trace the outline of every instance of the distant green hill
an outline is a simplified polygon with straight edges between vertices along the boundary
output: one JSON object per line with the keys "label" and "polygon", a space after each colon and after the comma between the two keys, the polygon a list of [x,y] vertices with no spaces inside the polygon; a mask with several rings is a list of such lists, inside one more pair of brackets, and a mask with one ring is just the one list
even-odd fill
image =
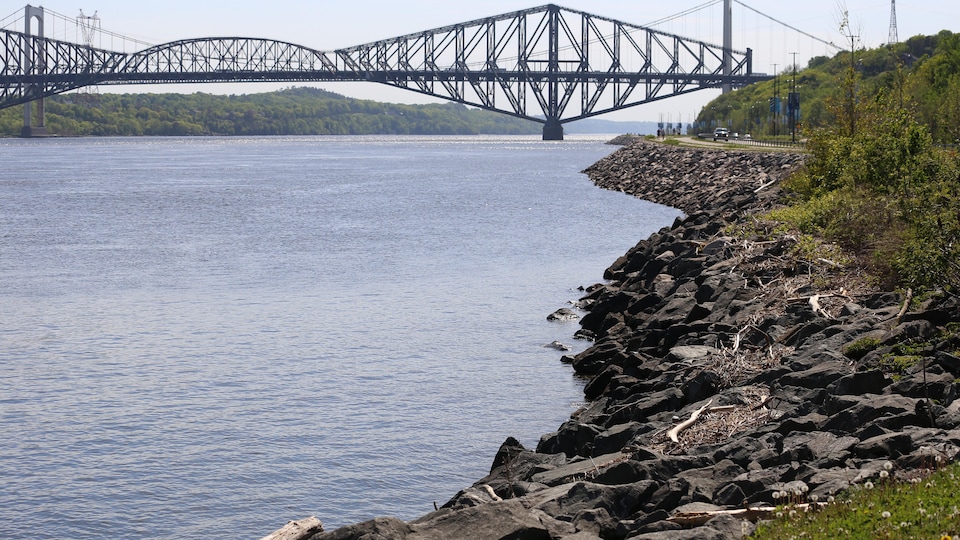
{"label": "distant green hill", "polygon": [[[246,95],[176,94],[64,94],[45,100],[46,124],[51,133],[68,136],[209,135],[351,135],[377,134],[456,135],[479,134],[540,134],[542,124],[505,115],[471,108],[458,104],[405,105],[354,99],[314,88],[292,88],[280,91]],[[0,110],[0,135],[18,136],[22,125],[22,107]]]}
{"label": "distant green hill", "polygon": [[[916,36],[904,42],[875,49],[838,52],[832,59],[824,56],[813,58],[806,69],[797,70],[796,87],[801,99],[801,132],[833,124],[836,120],[829,105],[831,99],[840,99],[839,93],[844,85],[838,83],[854,62],[861,96],[875,96],[880,92],[887,92],[900,98],[922,123],[928,126],[935,141],[941,143],[955,143],[960,136],[960,35],[945,30],[934,36]],[[716,98],[703,108],[698,118],[702,130],[718,125],[727,126],[734,131],[752,134],[756,137],[773,135],[774,120],[769,101],[774,97],[774,85],[779,84],[783,110],[778,133],[787,133],[786,102],[794,80],[793,71],[780,73],[779,80],[754,84]]]}

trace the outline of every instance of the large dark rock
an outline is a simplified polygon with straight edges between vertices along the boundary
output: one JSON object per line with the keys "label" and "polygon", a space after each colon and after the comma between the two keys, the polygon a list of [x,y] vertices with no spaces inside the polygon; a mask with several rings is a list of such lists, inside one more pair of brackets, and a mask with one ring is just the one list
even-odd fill
{"label": "large dark rock", "polygon": [[318,533],[310,537],[310,540],[403,540],[415,530],[408,524],[398,519],[390,517],[383,517],[354,525],[343,527],[331,532]]}
{"label": "large dark rock", "polygon": [[[960,299],[934,296],[896,321],[904,298],[894,293],[858,294],[844,299],[809,276],[811,264],[791,265],[796,239],[757,234],[745,240],[726,237],[742,218],[774,207],[780,195],[775,186],[759,190],[802,164],[804,156],[670,148],[641,141],[612,154],[586,171],[598,185],[680,208],[687,214],[622,255],[603,275],[611,282],[589,287],[576,307],[589,311],[579,322],[583,332],[596,342],[568,360],[577,374],[590,379],[585,388],[586,404],[555,432],[542,436],[535,452],[508,438],[496,453],[489,475],[458,493],[444,507],[408,524],[386,517],[314,536],[314,540],[427,540],[439,538],[595,540],[599,538],[730,539],[752,531],[752,525],[728,516],[715,518],[705,526],[687,529],[667,519],[677,510],[740,508],[745,504],[774,503],[774,492],[800,490],[823,497],[876,477],[889,460],[899,469],[928,467],[936,455],[945,458],[960,453],[960,337],[948,323],[960,321]],[[734,408],[707,412],[675,444],[665,432],[708,401]],[[895,375],[886,371],[904,345],[912,346],[918,364]],[[857,358],[845,357],[846,347],[866,337],[877,339],[881,345]],[[828,313],[815,313],[805,298],[820,294]],[[749,229],[764,227],[752,219]]]}

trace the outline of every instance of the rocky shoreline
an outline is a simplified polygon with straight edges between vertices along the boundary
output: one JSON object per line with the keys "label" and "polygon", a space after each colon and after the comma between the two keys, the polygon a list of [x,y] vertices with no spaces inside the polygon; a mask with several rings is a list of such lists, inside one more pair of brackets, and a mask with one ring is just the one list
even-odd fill
{"label": "rocky shoreline", "polygon": [[786,491],[806,500],[821,500],[851,485],[875,478],[886,466],[905,479],[934,464],[953,460],[960,451],[960,302],[949,296],[936,296],[915,307],[899,294],[873,290],[827,257],[810,261],[796,255],[797,238],[773,232],[752,217],[781,200],[777,182],[803,163],[803,155],[678,148],[640,140],[608,156],[586,171],[597,185],[679,208],[687,215],[633,247],[604,273],[607,282],[589,287],[578,304],[586,313],[577,336],[595,342],[581,354],[565,358],[579,375],[591,378],[585,389],[586,404],[555,432],[543,436],[534,451],[509,438],[495,455],[489,475],[458,494],[440,509],[411,522],[382,518],[328,532],[305,531],[296,537],[316,540],[377,539],[605,539],[742,538],[774,502],[774,493]]}

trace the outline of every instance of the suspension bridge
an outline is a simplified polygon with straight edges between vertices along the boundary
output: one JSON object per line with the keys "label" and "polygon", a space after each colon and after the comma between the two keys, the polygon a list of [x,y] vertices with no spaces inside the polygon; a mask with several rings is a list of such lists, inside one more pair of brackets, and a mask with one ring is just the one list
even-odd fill
{"label": "suspension bridge", "polygon": [[734,50],[731,10],[732,0],[716,0],[711,4],[723,3],[723,45],[715,44],[551,4],[331,51],[322,51],[285,41],[239,37],[196,38],[149,46],[140,42],[132,53],[105,48],[91,39],[90,17],[76,18],[86,38],[74,41],[45,37],[45,20],[51,13],[43,8],[27,5],[15,24],[23,23],[23,31],[0,28],[0,109],[24,104],[23,136],[46,135],[43,98],[89,86],[130,84],[235,82],[307,82],[364,81],[384,84],[542,123],[544,140],[562,140],[565,123],[709,88],[732,89],[772,77],[753,70],[753,49]]}

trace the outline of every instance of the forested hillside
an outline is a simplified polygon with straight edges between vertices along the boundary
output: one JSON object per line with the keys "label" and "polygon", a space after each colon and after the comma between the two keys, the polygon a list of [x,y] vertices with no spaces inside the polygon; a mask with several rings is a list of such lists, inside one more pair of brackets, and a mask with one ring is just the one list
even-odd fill
{"label": "forested hillside", "polygon": [[936,143],[955,143],[960,136],[960,35],[945,30],[934,36],[916,36],[902,43],[875,49],[838,52],[834,57],[815,57],[806,68],[797,71],[795,79],[792,68],[780,73],[778,80],[755,84],[719,97],[704,107],[698,118],[706,128],[718,125],[729,126],[733,131],[752,133],[755,137],[773,135],[775,121],[769,105],[778,83],[783,109],[777,130],[780,134],[787,133],[786,102],[788,93],[795,86],[800,95],[802,133],[832,124],[837,120],[836,107],[831,108],[831,101],[837,105],[845,98],[841,94],[848,86],[843,81],[853,65],[855,83],[859,97],[874,97],[881,93],[891,95],[927,127]]}
{"label": "forested hillside", "polygon": [[[540,124],[506,115],[469,108],[459,104],[407,105],[352,99],[314,88],[293,88],[281,91],[248,95],[176,94],[66,94],[46,99],[46,125],[51,133],[65,136],[212,135],[334,135],[395,134],[437,135],[442,134],[539,134],[542,129]],[[22,107],[0,110],[0,136],[19,136],[23,121]]]}

